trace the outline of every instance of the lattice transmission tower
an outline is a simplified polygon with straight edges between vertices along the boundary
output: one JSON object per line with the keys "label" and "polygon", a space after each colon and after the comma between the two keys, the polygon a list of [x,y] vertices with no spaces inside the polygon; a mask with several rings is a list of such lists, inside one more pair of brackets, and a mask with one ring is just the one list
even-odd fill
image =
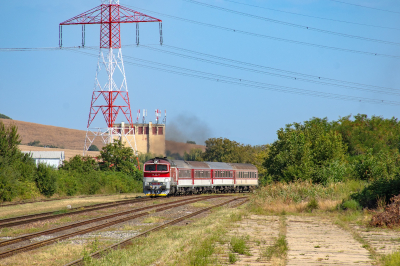
{"label": "lattice transmission tower", "polygon": [[[100,24],[100,49],[98,62],[87,127],[87,131],[85,140],[84,153],[89,149],[96,137],[101,137],[104,144],[110,143],[116,138],[124,138],[134,150],[137,155],[136,140],[134,137],[134,146],[126,136],[131,134],[135,136],[134,128],[125,73],[121,47],[121,38],[120,29],[121,23],[136,23],[136,41],[139,45],[139,23],[146,22],[159,22],[160,40],[161,45],[163,41],[162,32],[162,21],[158,19],[119,5],[119,0],[101,0],[102,4],[88,11],[63,22],[59,26],[59,44],[62,48],[62,26],[67,25],[82,25],[82,47],[85,47],[85,25],[96,24]],[[123,113],[130,126],[129,130],[113,127],[119,112]],[[91,124],[100,111],[103,115],[108,128],[91,128]]]}

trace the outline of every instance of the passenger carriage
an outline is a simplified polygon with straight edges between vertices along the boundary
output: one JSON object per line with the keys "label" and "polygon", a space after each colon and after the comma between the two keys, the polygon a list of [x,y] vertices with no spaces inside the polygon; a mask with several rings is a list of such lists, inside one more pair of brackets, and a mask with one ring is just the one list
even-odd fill
{"label": "passenger carriage", "polygon": [[144,164],[143,191],[148,196],[159,196],[207,193],[220,193],[252,191],[258,186],[258,173],[257,169],[254,165],[250,164],[211,162],[183,161],[184,160],[170,160],[166,158],[155,158],[148,161]]}

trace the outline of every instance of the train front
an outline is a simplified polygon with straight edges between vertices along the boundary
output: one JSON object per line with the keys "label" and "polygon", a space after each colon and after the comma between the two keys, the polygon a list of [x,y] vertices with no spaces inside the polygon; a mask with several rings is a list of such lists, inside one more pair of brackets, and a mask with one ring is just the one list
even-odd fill
{"label": "train front", "polygon": [[146,196],[167,196],[170,191],[170,185],[171,181],[170,168],[171,165],[168,159],[164,158],[156,158],[152,159],[144,163],[143,191]]}

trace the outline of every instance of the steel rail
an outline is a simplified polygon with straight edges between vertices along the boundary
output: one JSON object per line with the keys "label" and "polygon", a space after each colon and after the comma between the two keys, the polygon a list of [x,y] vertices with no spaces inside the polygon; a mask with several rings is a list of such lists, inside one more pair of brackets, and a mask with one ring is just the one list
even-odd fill
{"label": "steel rail", "polygon": [[[93,258],[99,258],[105,255],[106,253],[116,249],[131,245],[133,240],[137,238],[145,236],[152,232],[157,231],[166,227],[170,225],[173,225],[199,214],[224,205],[237,200],[246,199],[235,206],[237,207],[243,204],[248,201],[248,197],[238,197],[216,205],[202,209],[185,216],[176,219],[161,225],[148,230],[135,236],[113,245],[91,254],[89,256]],[[63,266],[84,265],[84,258],[79,258],[81,259],[76,260]]]}
{"label": "steel rail", "polygon": [[16,217],[4,219],[0,220],[0,228],[9,227],[45,220],[57,218],[70,215],[74,215],[104,209],[133,203],[144,202],[152,200],[148,198],[137,198],[135,199],[127,200],[110,202],[106,203],[101,203],[93,205],[84,206],[73,208],[69,211],[64,213],[55,214],[56,211],[47,212]]}
{"label": "steel rail", "polygon": [[[25,201],[6,203],[2,203],[0,204],[0,208],[5,207],[18,205],[22,205],[36,203],[44,202],[48,202],[60,200],[70,199],[74,199],[78,198],[78,199],[82,198],[101,197],[112,196],[109,194],[100,194],[98,195],[93,195],[77,196],[61,197],[53,199],[44,199],[32,201]],[[58,50],[60,49],[58,48],[57,48]]]}
{"label": "steel rail", "polygon": [[[156,208],[162,206],[173,205],[156,209],[154,212],[158,212],[177,207],[188,204],[207,199],[222,197],[226,196],[210,196],[208,197],[200,196],[193,199],[186,199],[150,206],[144,207],[107,216],[88,220],[81,222],[44,231],[1,242],[1,246],[6,246],[14,243],[19,242],[33,238],[38,236],[62,231],[74,228],[80,226],[103,220],[125,215],[136,212],[142,211],[148,209]],[[150,214],[150,212],[144,212],[139,214],[131,216],[126,217],[99,225],[69,233],[56,237],[21,247],[5,251],[0,254],[0,259],[4,258],[9,257],[15,254],[31,250],[54,243],[55,242],[69,238],[75,236],[85,234],[90,232],[95,231],[117,224],[121,223],[144,216]]]}

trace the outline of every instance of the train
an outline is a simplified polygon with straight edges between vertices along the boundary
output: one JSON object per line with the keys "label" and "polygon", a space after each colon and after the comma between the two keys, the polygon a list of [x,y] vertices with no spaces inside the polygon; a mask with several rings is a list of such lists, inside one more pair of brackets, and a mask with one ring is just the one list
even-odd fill
{"label": "train", "polygon": [[156,157],[145,162],[143,169],[143,191],[145,195],[154,197],[159,196],[184,195],[192,194],[213,193],[233,193],[250,192],[258,187],[258,172],[256,167],[251,164],[234,163],[212,162],[189,161],[179,160],[171,160],[165,157]]}

